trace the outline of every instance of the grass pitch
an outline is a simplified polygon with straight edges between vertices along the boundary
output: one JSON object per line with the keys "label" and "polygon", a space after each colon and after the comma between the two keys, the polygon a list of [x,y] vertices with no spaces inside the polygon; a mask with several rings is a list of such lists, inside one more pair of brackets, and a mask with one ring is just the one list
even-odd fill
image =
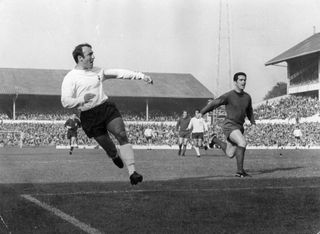
{"label": "grass pitch", "polygon": [[3,219],[0,223],[0,233],[208,233],[318,233],[320,229],[320,158],[318,150],[287,150],[280,153],[276,150],[247,150],[245,167],[252,176],[251,178],[234,178],[236,165],[235,159],[227,159],[219,150],[202,151],[202,158],[196,158],[193,151],[187,151],[186,157],[178,157],[177,152],[173,150],[136,150],[136,168],[144,177],[144,182],[135,187],[130,185],[126,169],[119,170],[105,155],[102,150],[76,150],[71,157],[66,151],[49,148],[6,148],[0,150],[0,206],[0,214]]}

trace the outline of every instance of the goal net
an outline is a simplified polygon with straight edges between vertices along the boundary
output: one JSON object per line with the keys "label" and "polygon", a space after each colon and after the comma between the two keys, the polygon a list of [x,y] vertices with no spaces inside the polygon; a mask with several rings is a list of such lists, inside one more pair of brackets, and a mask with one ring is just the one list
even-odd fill
{"label": "goal net", "polygon": [[24,135],[23,132],[19,131],[0,131],[0,147],[18,147],[22,148],[23,144],[23,139]]}

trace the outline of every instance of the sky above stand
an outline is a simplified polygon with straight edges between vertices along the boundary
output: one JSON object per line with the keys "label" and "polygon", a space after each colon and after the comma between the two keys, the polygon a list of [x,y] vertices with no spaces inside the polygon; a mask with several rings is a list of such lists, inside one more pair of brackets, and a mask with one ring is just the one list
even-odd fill
{"label": "sky above stand", "polygon": [[76,44],[87,42],[91,44],[95,53],[95,65],[104,68],[123,68],[148,72],[181,73],[190,73],[217,96],[233,88],[231,75],[242,70],[248,74],[246,91],[251,94],[254,103],[258,103],[277,82],[286,82],[286,67],[263,65],[269,60],[309,37],[320,30],[320,1],[316,0],[192,0],[171,0],[165,1],[145,0],[0,0],[0,23],[1,27],[0,48],[1,54],[0,67],[19,68],[71,69],[75,66],[71,53]]}

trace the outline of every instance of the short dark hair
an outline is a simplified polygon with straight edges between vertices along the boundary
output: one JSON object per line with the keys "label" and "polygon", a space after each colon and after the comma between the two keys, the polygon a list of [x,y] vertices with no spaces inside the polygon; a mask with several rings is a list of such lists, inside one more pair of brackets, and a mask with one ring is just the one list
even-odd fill
{"label": "short dark hair", "polygon": [[239,76],[242,76],[240,75],[247,77],[247,75],[243,72],[238,72],[234,74],[233,81],[237,81]]}
{"label": "short dark hair", "polygon": [[83,47],[87,47],[92,48],[92,46],[91,45],[87,43],[82,43],[84,44],[80,44],[76,46],[72,53],[72,55],[76,63],[78,63],[78,56],[84,57],[83,51],[82,49]]}

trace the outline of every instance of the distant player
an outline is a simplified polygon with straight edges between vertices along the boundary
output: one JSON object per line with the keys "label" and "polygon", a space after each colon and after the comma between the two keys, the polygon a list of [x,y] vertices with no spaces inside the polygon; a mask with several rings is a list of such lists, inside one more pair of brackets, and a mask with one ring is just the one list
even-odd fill
{"label": "distant player", "polygon": [[226,155],[232,158],[236,155],[237,165],[237,169],[236,176],[240,177],[244,177],[249,176],[243,168],[245,152],[247,143],[243,134],[244,132],[244,128],[245,116],[250,120],[251,124],[255,125],[255,121],[253,113],[252,105],[252,101],[250,95],[244,91],[246,84],[247,78],[246,73],[240,72],[235,74],[233,78],[234,84],[234,89],[226,93],[215,99],[205,106],[201,111],[202,115],[222,105],[225,105],[226,111],[226,116],[223,125],[223,130],[227,140],[227,142],[223,142],[214,135],[210,144],[210,148],[214,144],[219,145]]}
{"label": "distant player", "polygon": [[76,114],[72,114],[72,116],[66,121],[64,125],[67,129],[67,138],[69,141],[69,147],[70,145],[69,154],[71,155],[73,151],[74,147],[76,147],[78,146],[77,141],[77,134],[78,128],[82,127],[81,126],[81,123],[79,119],[77,118]]}
{"label": "distant player", "polygon": [[[140,174],[135,171],[135,167],[134,152],[132,146],[129,142],[125,128],[124,122],[120,113],[115,104],[109,101],[107,96],[104,92],[102,82],[111,79],[143,80],[149,84],[153,84],[153,80],[148,76],[140,72],[135,72],[122,69],[103,69],[96,67],[92,67],[95,59],[91,45],[87,44],[81,44],[76,46],[72,54],[76,64],[75,68],[70,71],[64,78],[61,89],[61,99],[62,105],[66,108],[72,108],[76,107],[81,111],[80,118],[83,130],[89,138],[94,138],[107,154],[119,168],[123,168],[123,160],[125,163],[129,173],[129,178],[132,185],[142,182],[143,178]],[[109,132],[114,135],[120,145],[120,156],[119,156],[115,145],[108,134]]]}
{"label": "distant player", "polygon": [[190,138],[190,130],[188,130],[188,126],[190,122],[191,118],[188,115],[187,111],[185,110],[184,110],[181,117],[179,119],[176,124],[176,130],[178,133],[179,138],[178,140],[179,148],[178,155],[181,156],[179,155],[185,156],[186,149],[188,142],[188,141]]}
{"label": "distant player", "polygon": [[152,139],[154,132],[153,134],[153,129],[149,126],[148,125],[144,132],[144,136],[146,137],[147,143],[147,150],[151,150],[152,149],[151,147],[152,143]]}
{"label": "distant player", "polygon": [[202,145],[204,139],[204,135],[208,130],[207,124],[205,122],[203,118],[202,118],[199,110],[196,110],[195,112],[195,116],[192,118],[191,119],[187,129],[192,131],[191,138],[192,136],[192,144],[194,149],[195,149],[197,156],[198,157],[200,157],[200,148]]}
{"label": "distant player", "polygon": [[302,138],[302,132],[299,126],[300,125],[296,125],[296,127],[294,131],[293,132],[293,133],[295,140],[296,149],[300,147],[301,142]]}
{"label": "distant player", "polygon": [[[206,122],[207,123],[208,131],[203,142],[203,148],[206,150],[211,147],[209,145],[210,132],[212,132],[213,126],[213,112],[211,111],[212,112],[208,112],[203,116],[202,117]],[[207,104],[208,104],[214,99],[212,98],[211,98],[207,100]]]}

